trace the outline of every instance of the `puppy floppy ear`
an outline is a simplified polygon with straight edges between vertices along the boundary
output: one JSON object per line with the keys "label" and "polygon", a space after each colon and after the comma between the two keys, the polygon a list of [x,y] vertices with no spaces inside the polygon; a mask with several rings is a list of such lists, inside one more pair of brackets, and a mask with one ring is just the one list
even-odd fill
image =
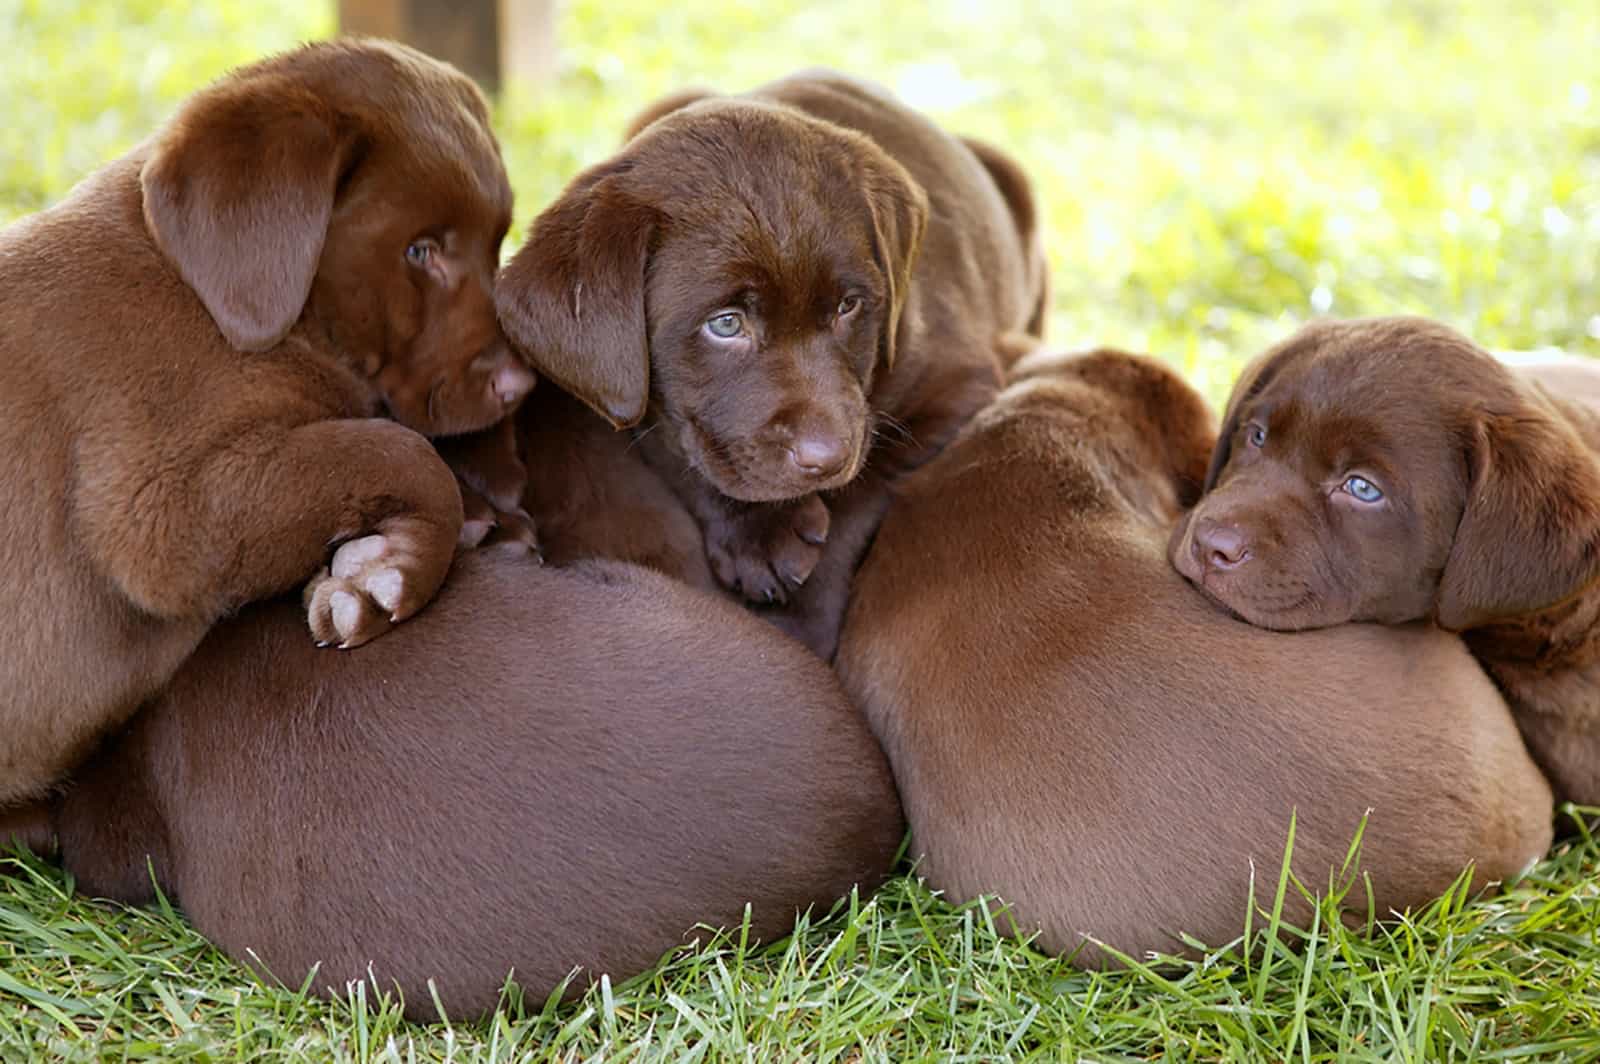
{"label": "puppy floppy ear", "polygon": [[1439,583],[1436,622],[1446,630],[1461,631],[1496,620],[1530,614],[1576,595],[1600,576],[1600,464],[1565,419],[1542,403],[1531,403],[1512,414],[1485,414],[1476,425],[1467,444],[1469,474],[1466,503]]}
{"label": "puppy floppy ear", "polygon": [[885,370],[893,368],[896,340],[910,291],[912,273],[928,218],[928,201],[925,191],[898,162],[878,150],[881,157],[865,168],[862,184],[873,226],[875,260],[885,279],[889,304],[880,341],[880,357]]}
{"label": "puppy floppy ear", "polygon": [[1232,442],[1238,431],[1242,407],[1247,400],[1259,392],[1268,380],[1267,370],[1275,352],[1269,351],[1247,365],[1241,372],[1230,395],[1221,427],[1217,435],[1201,489],[1201,496],[1215,489],[1221,472],[1226,466],[1231,456]]}
{"label": "puppy floppy ear", "polygon": [[1232,445],[1238,431],[1243,410],[1247,402],[1263,392],[1287,365],[1315,352],[1340,325],[1331,319],[1310,322],[1287,339],[1271,347],[1245,366],[1238,378],[1231,393],[1202,488],[1202,495],[1214,489],[1231,456]]}
{"label": "puppy floppy ear", "polygon": [[340,134],[335,116],[315,97],[286,90],[263,92],[258,82],[226,81],[193,97],[155,139],[140,176],[145,222],[158,247],[200,299],[231,346],[243,351],[261,351],[278,343],[297,321],[308,298],[320,258],[340,178],[353,152],[355,137]]}
{"label": "puppy floppy ear", "polygon": [[620,429],[638,423],[645,414],[649,392],[649,360],[645,297],[645,278],[653,236],[658,223],[657,213],[621,188],[628,163],[612,161],[580,175],[560,198],[533,221],[525,244],[502,271],[496,285],[496,306],[505,335],[542,372]]}

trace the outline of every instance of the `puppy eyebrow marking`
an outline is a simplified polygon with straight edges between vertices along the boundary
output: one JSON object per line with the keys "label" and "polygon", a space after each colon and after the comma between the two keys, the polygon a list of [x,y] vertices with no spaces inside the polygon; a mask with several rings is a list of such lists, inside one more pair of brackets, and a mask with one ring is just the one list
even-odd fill
{"label": "puppy eyebrow marking", "polygon": [[573,311],[574,317],[580,324],[582,320],[582,293],[583,283],[580,279],[575,285],[573,291]]}

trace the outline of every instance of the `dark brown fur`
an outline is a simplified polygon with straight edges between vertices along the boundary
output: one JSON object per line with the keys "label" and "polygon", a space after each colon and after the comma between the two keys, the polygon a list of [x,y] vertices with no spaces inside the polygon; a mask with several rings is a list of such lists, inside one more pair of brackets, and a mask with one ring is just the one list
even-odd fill
{"label": "dark brown fur", "polygon": [[[1277,629],[1315,628],[1356,619],[1393,623],[1428,619],[1459,633],[1506,693],[1530,747],[1561,798],[1600,805],[1600,475],[1600,368],[1569,362],[1519,374],[1445,326],[1414,318],[1315,323],[1257,359],[1237,386],[1207,480],[1207,495],[1181,525],[1171,545],[1175,567],[1214,599],[1250,623]],[[1364,503],[1351,492],[1352,475],[1378,487],[1383,498]]]}
{"label": "dark brown fur", "polygon": [[577,399],[553,386],[537,390],[512,418],[485,432],[437,442],[438,448],[459,475],[467,514],[463,535],[465,545],[513,541],[535,550],[544,561],[560,567],[595,558],[635,562],[709,591],[720,590],[708,566],[699,525],[655,469],[645,462],[632,436],[617,431]]}
{"label": "dark brown fur", "polygon": [[[858,575],[837,663],[847,691],[862,705],[891,759],[927,881],[957,901],[992,891],[1012,906],[1017,928],[1089,965],[1106,959],[1090,940],[1130,954],[1183,951],[1179,934],[1220,945],[1240,935],[1251,900],[1270,905],[1292,813],[1297,819],[1293,868],[1309,887],[1326,889],[1369,809],[1360,860],[1378,915],[1427,903],[1474,861],[1476,884],[1516,874],[1543,853],[1551,838],[1549,790],[1525,751],[1503,702],[1456,638],[1429,628],[1357,626],[1293,635],[1262,632],[1217,612],[1167,565],[1164,546],[1182,506],[1196,497],[1212,439],[1212,419],[1198,395],[1159,363],[1111,351],[1077,359],[1037,354],[1018,364],[1018,379],[931,463],[906,479]],[[1291,891],[1287,917],[1301,922],[1308,912]],[[1362,916],[1368,899],[1358,885],[1346,902]]]}
{"label": "dark brown fur", "polygon": [[191,98],[156,136],[80,184],[64,202],[0,231],[0,691],[0,805],[38,793],[166,680],[219,618],[246,603],[302,584],[343,545],[307,591],[308,616],[316,638],[355,646],[423,607],[444,577],[462,518],[450,472],[419,434],[474,430],[501,418],[534,381],[499,337],[490,288],[511,197],[480,93],[459,73],[395,45],[317,44],[244,68]]}
{"label": "dark brown fur", "polygon": [[597,562],[566,573],[532,564],[520,550],[489,548],[462,557],[435,603],[423,614],[354,656],[317,653],[292,602],[265,603],[216,628],[160,698],[86,767],[51,816],[41,807],[0,819],[0,831],[45,851],[53,838],[82,891],[137,904],[152,899],[150,873],[208,939],[297,987],[316,963],[318,992],[367,978],[403,993],[408,1017],[434,1018],[429,979],[452,1018],[492,1009],[508,972],[539,1002],[575,967],[619,981],[649,966],[700,923],[737,927],[748,902],[754,939],[787,934],[799,909],[828,906],[857,883],[870,888],[887,872],[904,828],[883,754],[825,666],[729,601],[633,566]]}
{"label": "dark brown fur", "polygon": [[[1046,285],[1031,194],[1021,170],[995,150],[953,138],[876,88],[833,74],[810,72],[732,98],[683,92],[646,110],[620,154],[580,175],[534,223],[527,243],[503,273],[496,292],[506,333],[539,368],[618,426],[638,426],[639,446],[700,523],[716,578],[753,602],[774,604],[774,619],[826,658],[832,654],[851,573],[886,501],[884,483],[930,456],[998,389],[1007,354],[1000,335],[1042,325]],[[712,336],[709,324],[723,314],[741,330],[728,341]]]}

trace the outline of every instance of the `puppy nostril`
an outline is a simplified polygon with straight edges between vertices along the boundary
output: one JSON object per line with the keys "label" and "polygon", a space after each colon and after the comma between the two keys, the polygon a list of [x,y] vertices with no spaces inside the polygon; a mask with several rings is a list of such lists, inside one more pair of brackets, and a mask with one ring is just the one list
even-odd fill
{"label": "puppy nostril", "polygon": [[516,404],[532,390],[537,380],[533,372],[516,361],[509,361],[494,372],[491,378],[491,387],[495,395],[502,405],[508,408]]}
{"label": "puppy nostril", "polygon": [[1205,567],[1222,570],[1232,569],[1246,561],[1250,554],[1243,535],[1238,528],[1227,525],[1208,524],[1196,530],[1195,549]]}
{"label": "puppy nostril", "polygon": [[819,477],[831,475],[840,471],[845,465],[850,455],[845,440],[830,436],[801,436],[788,447],[789,458],[797,468],[809,476]]}

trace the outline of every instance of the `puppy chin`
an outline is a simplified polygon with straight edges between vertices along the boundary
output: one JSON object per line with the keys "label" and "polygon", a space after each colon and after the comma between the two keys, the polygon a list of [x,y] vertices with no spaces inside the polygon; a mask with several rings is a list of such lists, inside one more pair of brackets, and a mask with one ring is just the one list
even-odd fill
{"label": "puppy chin", "polygon": [[1296,632],[1330,627],[1351,621],[1350,611],[1337,605],[1317,602],[1308,598],[1281,606],[1256,602],[1235,577],[1209,570],[1198,579],[1190,579],[1190,583],[1208,599],[1237,620],[1261,629],[1280,632]]}

